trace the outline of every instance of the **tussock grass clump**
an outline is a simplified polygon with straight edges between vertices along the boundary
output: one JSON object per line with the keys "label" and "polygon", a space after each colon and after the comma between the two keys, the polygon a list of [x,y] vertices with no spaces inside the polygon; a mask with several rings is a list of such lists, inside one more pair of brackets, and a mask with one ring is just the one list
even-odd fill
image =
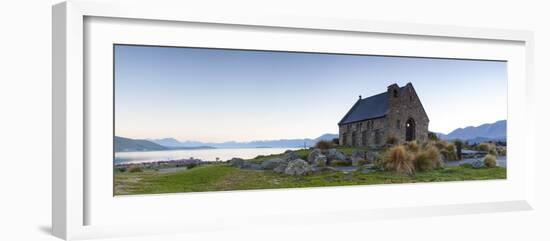
{"label": "tussock grass clump", "polygon": [[415,173],[415,168],[411,154],[407,151],[403,145],[398,145],[391,148],[387,151],[385,156],[383,160],[383,165],[386,170],[393,171],[400,174],[404,174],[411,175]]}
{"label": "tussock grass clump", "polygon": [[491,167],[496,167],[497,165],[497,161],[495,156],[490,154],[489,154],[484,157],[483,161],[486,167],[493,168]]}
{"label": "tussock grass clump", "polygon": [[409,141],[411,142],[406,142],[405,145],[408,151],[416,153],[420,150],[420,145],[415,141]]}
{"label": "tussock grass clump", "polygon": [[448,144],[446,141],[439,140],[432,143],[440,150],[445,149]]}
{"label": "tussock grass clump", "polygon": [[455,145],[451,143],[444,141],[440,140],[433,143],[435,147],[439,150],[444,160],[453,161],[458,160],[458,157],[456,151]]}
{"label": "tussock grass clump", "polygon": [[332,148],[333,148],[334,145],[333,142],[331,142],[322,140],[318,142],[315,145],[315,147],[320,149],[325,150]]}
{"label": "tussock grass clump", "polygon": [[128,172],[133,173],[139,172],[143,172],[143,168],[142,170],[141,166],[132,166],[128,168]]}
{"label": "tussock grass clump", "polygon": [[480,143],[478,146],[478,148],[479,150],[488,152],[488,151],[494,147],[491,146],[494,146],[490,143]]}
{"label": "tussock grass clump", "polygon": [[452,144],[450,144],[446,146],[444,150],[441,152],[444,157],[448,160],[453,161],[458,160],[458,156],[457,155],[455,146]]}
{"label": "tussock grass clump", "polygon": [[480,143],[478,147],[479,150],[484,151],[491,155],[493,155],[495,156],[499,154],[497,150],[497,146],[495,144],[491,143]]}
{"label": "tussock grass clump", "polygon": [[442,167],[442,162],[439,150],[435,147],[430,145],[428,145],[417,153],[414,157],[414,162],[416,170],[421,171],[427,171],[436,169]]}

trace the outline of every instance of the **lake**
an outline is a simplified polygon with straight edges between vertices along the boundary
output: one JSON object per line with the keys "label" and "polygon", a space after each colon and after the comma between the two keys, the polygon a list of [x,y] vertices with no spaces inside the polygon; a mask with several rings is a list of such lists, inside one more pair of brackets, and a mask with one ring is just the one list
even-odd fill
{"label": "lake", "polygon": [[158,151],[136,152],[115,152],[115,163],[137,163],[146,162],[163,161],[194,158],[206,161],[216,161],[216,157],[221,161],[225,161],[235,157],[246,159],[254,158],[259,155],[266,155],[282,153],[287,150],[296,150],[301,148],[231,148],[223,149],[206,149],[184,150],[170,150]]}

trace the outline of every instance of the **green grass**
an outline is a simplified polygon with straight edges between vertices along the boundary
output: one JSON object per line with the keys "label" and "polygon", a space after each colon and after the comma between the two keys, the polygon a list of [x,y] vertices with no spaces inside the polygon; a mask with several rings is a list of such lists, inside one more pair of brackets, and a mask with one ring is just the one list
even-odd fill
{"label": "green grass", "polygon": [[499,167],[474,169],[467,166],[448,167],[430,171],[417,173],[413,176],[401,175],[389,172],[375,172],[366,174],[358,172],[345,173],[339,172],[323,173],[300,177],[288,176],[268,171],[262,171],[244,170],[221,164],[195,167],[189,170],[183,170],[172,173],[161,173],[153,171],[146,171],[137,173],[121,172],[115,172],[115,195],[191,192],[259,189],[312,187],[379,184],[407,183],[475,180],[506,179],[506,168]]}

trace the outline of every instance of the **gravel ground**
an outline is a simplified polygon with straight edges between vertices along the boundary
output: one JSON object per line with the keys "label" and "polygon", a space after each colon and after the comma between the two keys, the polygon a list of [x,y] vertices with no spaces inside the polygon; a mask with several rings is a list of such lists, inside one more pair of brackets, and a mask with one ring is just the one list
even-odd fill
{"label": "gravel ground", "polygon": [[[482,160],[482,158],[472,158],[470,159],[465,159],[458,161],[453,161],[445,162],[445,166],[456,166],[467,163],[471,163],[475,161],[476,160]],[[497,159],[498,166],[502,167],[506,167],[507,162],[506,157],[507,156],[498,156]]]}

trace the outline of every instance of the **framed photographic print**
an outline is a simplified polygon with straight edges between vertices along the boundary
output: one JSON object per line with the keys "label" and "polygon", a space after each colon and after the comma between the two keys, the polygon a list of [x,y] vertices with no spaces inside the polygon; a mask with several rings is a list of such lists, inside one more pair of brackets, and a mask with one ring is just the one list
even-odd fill
{"label": "framed photographic print", "polygon": [[[137,3],[114,8],[114,3],[69,1],[53,7],[54,74],[53,224],[54,234],[65,239],[210,230],[235,227],[244,220],[254,220],[254,225],[273,224],[288,225],[292,223],[379,219],[382,215],[397,218],[531,209],[535,157],[532,153],[533,131],[530,127],[532,36],[531,32],[375,22],[338,19],[318,19],[274,16],[214,16],[188,9],[177,3]],[[148,11],[152,6],[159,10],[154,13]]]}
{"label": "framed photographic print", "polygon": [[[382,56],[325,53],[114,44],[114,195],[335,186],[450,181],[506,179],[507,68],[505,60],[485,60]],[[465,110],[454,115],[448,114],[455,106]],[[464,98],[465,91],[471,98]],[[363,97],[365,90],[370,96]]]}

